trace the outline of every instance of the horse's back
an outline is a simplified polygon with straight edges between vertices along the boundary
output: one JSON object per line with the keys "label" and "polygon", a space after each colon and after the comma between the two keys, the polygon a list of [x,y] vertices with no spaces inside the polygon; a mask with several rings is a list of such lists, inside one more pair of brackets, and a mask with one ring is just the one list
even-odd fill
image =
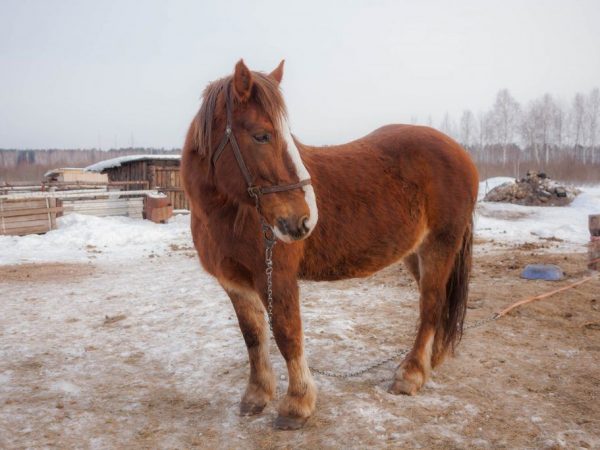
{"label": "horse's back", "polygon": [[478,185],[477,172],[469,156],[461,146],[449,137],[429,127],[406,125],[389,125],[378,129],[365,137],[344,145],[320,148],[306,148],[302,155],[313,181],[319,209],[319,222],[313,234],[305,243],[305,257],[301,271],[303,277],[315,279],[332,279],[367,275],[392,263],[414,250],[425,234],[432,230],[460,231],[471,221]]}
{"label": "horse's back", "polygon": [[413,182],[417,183],[426,198],[429,227],[438,224],[445,227],[449,221],[456,222],[456,215],[470,219],[477,196],[479,180],[477,170],[470,156],[463,147],[450,137],[439,131],[430,127],[413,125],[387,125],[376,130],[364,138],[377,151],[389,156],[401,166],[402,176],[409,176]]}

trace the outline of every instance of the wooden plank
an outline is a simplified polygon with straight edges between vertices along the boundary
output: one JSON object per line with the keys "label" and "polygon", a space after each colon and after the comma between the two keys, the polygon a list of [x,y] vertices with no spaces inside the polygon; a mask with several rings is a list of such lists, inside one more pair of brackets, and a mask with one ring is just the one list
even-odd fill
{"label": "wooden plank", "polygon": [[8,230],[16,228],[31,227],[41,226],[45,225],[49,227],[51,226],[48,220],[47,215],[43,215],[43,217],[29,220],[30,219],[10,222],[4,221],[4,228]]}
{"label": "wooden plank", "polygon": [[[65,212],[65,215],[75,214],[95,216],[98,217],[123,216],[129,215],[131,213],[126,209],[122,210],[100,210],[78,211],[69,211]],[[139,213],[141,216],[141,211]],[[133,212],[136,214],[138,212]]]}
{"label": "wooden plank", "polygon": [[95,209],[109,209],[130,208],[134,208],[143,209],[143,205],[135,203],[135,204],[124,203],[114,204],[110,203],[108,204],[90,204],[86,205],[78,204],[69,205],[64,207],[63,206],[64,210],[73,211]]}
{"label": "wooden plank", "polygon": [[1,234],[10,235],[19,235],[19,236],[31,234],[41,234],[50,231],[47,224],[43,226],[32,227],[14,228],[15,229],[6,230],[6,232]]}
{"label": "wooden plank", "polygon": [[0,212],[4,211],[19,210],[25,209],[46,208],[45,201],[42,197],[41,199],[25,200],[4,200],[0,199]]}
{"label": "wooden plank", "polygon": [[149,194],[156,194],[157,190],[137,190],[133,191],[104,191],[102,192],[78,193],[67,191],[43,192],[37,192],[13,194],[4,195],[0,195],[0,200],[19,200],[34,199],[57,198],[63,199],[72,198],[81,198],[104,197],[112,198],[117,197],[141,196]]}
{"label": "wooden plank", "polygon": [[103,200],[91,202],[87,201],[74,201],[76,202],[68,201],[70,202],[65,201],[63,205],[73,208],[85,207],[90,206],[114,206],[143,204],[143,202],[129,202],[125,199],[120,199],[116,201],[107,200]]}
{"label": "wooden plank", "polygon": [[58,207],[46,208],[42,208],[19,209],[4,211],[0,211],[0,217],[10,218],[14,217],[23,216],[36,215],[41,214],[56,213],[62,211],[62,208]]}
{"label": "wooden plank", "polygon": [[64,215],[74,214],[89,215],[121,215],[126,214],[131,212],[134,213],[142,212],[144,210],[138,209],[130,209],[125,208],[121,209],[105,209],[91,210],[69,211],[64,211]]}
{"label": "wooden plank", "polygon": [[65,210],[63,214],[65,215],[77,213],[76,214],[90,215],[103,214],[109,214],[107,215],[113,214],[117,215],[126,213],[130,211],[140,212],[144,210],[141,208],[131,208],[123,207],[121,208],[95,208],[75,210]]}
{"label": "wooden plank", "polygon": [[47,214],[44,212],[37,214],[31,214],[23,216],[5,217],[0,218],[7,224],[12,223],[32,221],[43,220],[47,220]]}
{"label": "wooden plank", "polygon": [[[52,229],[56,229],[57,227],[56,221],[57,213],[60,211],[54,211],[56,212],[51,212],[49,213],[50,219],[50,228]],[[58,202],[60,202],[56,199],[49,199],[49,205],[51,209],[54,209],[58,207]]]}
{"label": "wooden plank", "polygon": [[67,204],[78,205],[111,204],[143,204],[145,198],[141,197],[135,197],[133,198],[116,198],[94,199],[64,199],[63,202]]}

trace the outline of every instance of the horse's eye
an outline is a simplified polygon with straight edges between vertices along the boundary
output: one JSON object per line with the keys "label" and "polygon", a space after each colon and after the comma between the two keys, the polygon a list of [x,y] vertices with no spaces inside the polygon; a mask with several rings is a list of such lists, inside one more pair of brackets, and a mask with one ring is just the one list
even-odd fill
{"label": "horse's eye", "polygon": [[270,134],[266,133],[261,133],[253,136],[254,141],[260,144],[265,144],[269,142],[270,142],[271,138]]}

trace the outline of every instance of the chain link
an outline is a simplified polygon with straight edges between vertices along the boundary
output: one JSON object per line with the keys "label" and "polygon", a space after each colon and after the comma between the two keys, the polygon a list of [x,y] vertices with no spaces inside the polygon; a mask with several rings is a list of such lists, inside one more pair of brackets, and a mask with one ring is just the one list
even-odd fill
{"label": "chain link", "polygon": [[273,322],[272,318],[273,304],[273,248],[277,242],[277,240],[271,227],[267,223],[261,215],[261,224],[265,245],[265,270],[267,285],[267,316],[270,330],[272,335],[273,329]]}
{"label": "chain link", "polygon": [[272,333],[273,331],[273,322],[272,318],[273,302],[273,290],[272,283],[273,267],[272,254],[273,248],[276,242],[275,240],[269,240],[265,234],[265,245],[266,243],[265,253],[266,269],[265,269],[267,284],[267,311],[269,327]]}
{"label": "chain link", "polygon": [[[359,369],[345,372],[337,372],[325,370],[321,370],[310,366],[311,371],[314,373],[329,377],[346,379],[344,378],[352,378],[357,377],[374,369],[384,365],[392,361],[405,356],[409,353],[409,350],[396,350],[392,355],[377,361],[369,365]],[[496,320],[501,317],[498,313],[494,313],[492,316],[474,322],[464,327],[465,331],[479,327]]]}
{"label": "chain link", "polygon": [[463,330],[464,331],[472,329],[477,328],[491,322],[496,320],[500,317],[501,317],[498,313],[494,313],[492,316],[474,322],[464,327]]}
{"label": "chain link", "polygon": [[387,357],[369,365],[362,368],[351,371],[345,372],[337,372],[325,370],[321,370],[313,367],[310,368],[312,372],[318,374],[329,377],[340,378],[351,378],[359,376],[383,365],[396,359],[403,357],[408,354],[408,350],[400,350],[395,352],[391,355]]}

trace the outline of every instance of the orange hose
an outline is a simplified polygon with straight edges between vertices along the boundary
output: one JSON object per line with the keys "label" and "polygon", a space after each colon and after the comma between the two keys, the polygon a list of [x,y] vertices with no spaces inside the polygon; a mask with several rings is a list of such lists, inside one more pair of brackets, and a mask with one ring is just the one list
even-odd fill
{"label": "orange hose", "polygon": [[514,303],[497,313],[496,314],[496,318],[502,317],[512,310],[518,307],[528,303],[546,298],[558,293],[569,289],[587,282],[597,277],[594,275],[582,279],[574,283],[546,293],[535,296],[529,297]]}

